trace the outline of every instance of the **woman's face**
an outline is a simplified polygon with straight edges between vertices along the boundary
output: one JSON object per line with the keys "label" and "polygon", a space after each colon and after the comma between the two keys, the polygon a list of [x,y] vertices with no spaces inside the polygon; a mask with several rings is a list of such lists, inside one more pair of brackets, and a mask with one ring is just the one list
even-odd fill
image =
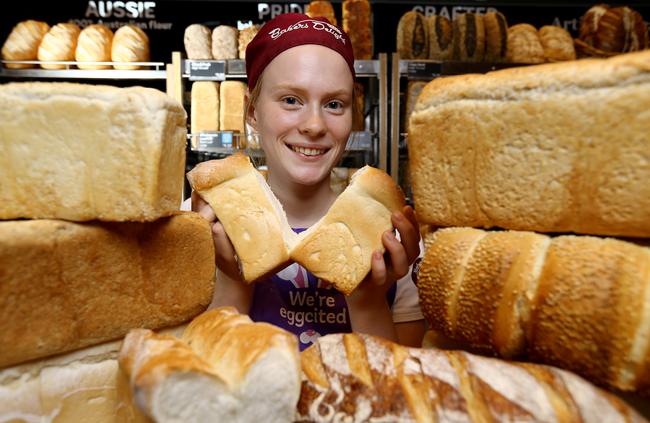
{"label": "woman's face", "polygon": [[352,125],[353,78],[345,60],[335,51],[319,45],[301,45],[287,50],[275,57],[264,70],[259,95],[249,116],[249,123],[258,131],[268,166],[275,179],[305,185],[317,184],[329,176],[331,170],[339,161],[344,151]]}

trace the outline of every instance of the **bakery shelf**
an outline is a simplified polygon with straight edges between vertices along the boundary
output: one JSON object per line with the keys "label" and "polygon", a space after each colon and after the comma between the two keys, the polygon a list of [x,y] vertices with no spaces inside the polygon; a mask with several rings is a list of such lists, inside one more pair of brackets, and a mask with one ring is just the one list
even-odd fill
{"label": "bakery shelf", "polygon": [[[42,62],[40,61],[9,61],[1,60],[2,66],[0,69],[0,77],[18,78],[87,79],[155,79],[164,80],[167,76],[164,62],[158,62],[85,62],[63,61]],[[141,66],[145,69],[130,70],[112,69],[105,69],[89,70],[76,68],[76,64],[89,65],[118,65]],[[42,64],[57,64],[64,65],[66,69],[46,69],[38,68],[10,69],[4,66],[8,64],[26,64],[39,66]]]}

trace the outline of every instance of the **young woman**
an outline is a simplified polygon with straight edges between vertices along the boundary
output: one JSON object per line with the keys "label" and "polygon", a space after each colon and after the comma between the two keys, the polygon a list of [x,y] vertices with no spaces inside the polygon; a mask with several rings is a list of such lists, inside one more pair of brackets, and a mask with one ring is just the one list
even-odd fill
{"label": "young woman", "polygon": [[[246,121],[259,135],[268,168],[268,183],[283,206],[291,226],[298,232],[308,228],[326,214],[336,197],[330,186],[331,171],[343,155],[352,126],[353,107],[354,59],[350,40],[342,30],[320,18],[313,19],[301,14],[283,14],[266,23],[247,47],[246,62],[249,91],[247,95]],[[399,233],[399,239],[390,231],[385,232],[382,238],[386,254],[377,251],[373,254],[371,272],[352,294],[346,297],[295,263],[267,280],[250,285],[242,282],[234,250],[223,228],[208,205],[193,192],[192,208],[211,222],[216,250],[217,280],[212,306],[233,305],[256,321],[267,321],[295,333],[300,339],[301,349],[310,345],[317,337],[328,333],[356,331],[380,336],[408,345],[420,345],[424,329],[415,286],[411,278],[410,266],[420,254],[420,238],[413,210],[408,206],[392,216],[392,223]]]}

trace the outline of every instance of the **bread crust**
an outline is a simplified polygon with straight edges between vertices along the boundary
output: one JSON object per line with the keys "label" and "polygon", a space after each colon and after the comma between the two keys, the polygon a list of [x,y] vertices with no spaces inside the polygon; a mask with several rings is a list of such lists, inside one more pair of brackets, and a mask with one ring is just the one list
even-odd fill
{"label": "bread crust", "polygon": [[[38,56],[38,49],[43,37],[50,30],[50,26],[45,22],[33,20],[28,20],[17,23],[13,28],[11,32],[3,44],[1,52],[3,60],[37,60]],[[6,68],[31,68],[36,66],[31,64],[6,64]]]}

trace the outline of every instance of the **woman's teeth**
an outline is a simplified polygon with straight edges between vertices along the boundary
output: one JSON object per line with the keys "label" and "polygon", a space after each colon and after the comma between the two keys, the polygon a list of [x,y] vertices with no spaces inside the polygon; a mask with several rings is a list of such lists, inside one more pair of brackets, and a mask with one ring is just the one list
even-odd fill
{"label": "woman's teeth", "polygon": [[293,151],[309,156],[314,156],[323,154],[327,151],[325,149],[305,148],[296,146],[292,146],[290,147]]}

